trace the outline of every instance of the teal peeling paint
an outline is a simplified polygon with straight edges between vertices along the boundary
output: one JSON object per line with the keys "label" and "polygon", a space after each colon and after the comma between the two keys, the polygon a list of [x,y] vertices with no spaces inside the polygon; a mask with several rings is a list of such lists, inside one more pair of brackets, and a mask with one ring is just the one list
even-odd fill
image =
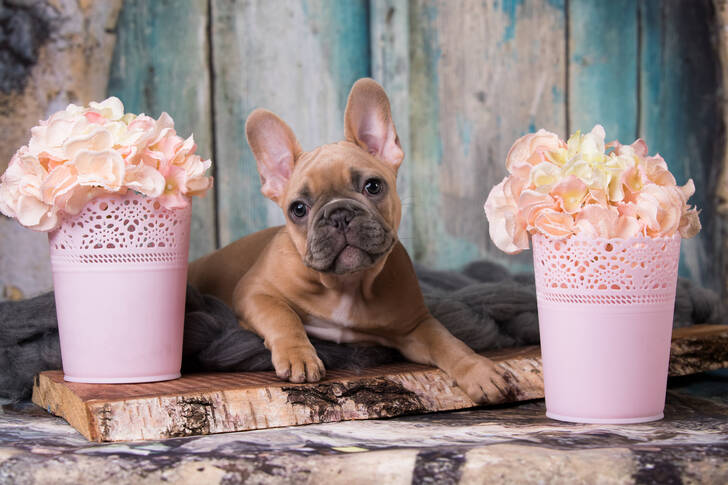
{"label": "teal peeling paint", "polygon": [[563,91],[560,89],[555,85],[553,86],[552,87],[552,100],[554,104],[558,104],[560,105],[564,102],[564,98]]}
{"label": "teal peeling paint", "polygon": [[[637,100],[637,7],[633,0],[592,1],[569,1],[570,54],[569,89],[570,132],[580,130],[585,133],[598,123],[604,126],[609,140],[618,139],[629,144],[636,138]],[[619,22],[608,21],[619,17]]]}
{"label": "teal peeling paint", "polygon": [[435,264],[435,268],[447,269],[458,268],[481,257],[479,249],[474,243],[461,239],[448,236],[438,242],[438,249]]}
{"label": "teal peeling paint", "polygon": [[559,10],[563,10],[565,7],[565,1],[563,0],[547,0],[548,5],[549,5],[554,8]]}
{"label": "teal peeling paint", "polygon": [[442,53],[439,44],[438,34],[436,29],[437,15],[437,8],[433,5],[428,5],[424,10],[424,12],[430,28],[425,35],[424,44],[424,52],[428,68],[428,72],[430,77],[427,89],[428,97],[422,102],[429,103],[432,111],[430,115],[434,126],[435,136],[430,139],[430,148],[435,155],[438,166],[442,164],[443,156],[443,150],[439,127],[439,122],[440,118],[439,111],[439,62]]}
{"label": "teal peeling paint", "polygon": [[340,106],[345,107],[348,94],[350,88],[357,79],[371,76],[371,60],[369,36],[368,7],[368,0],[329,1],[313,0],[303,0],[303,11],[308,23],[315,26],[314,31],[318,31],[325,59],[329,61],[329,71],[336,87]]}
{"label": "teal peeling paint", "polygon": [[410,136],[411,154],[410,161],[414,166],[412,173],[413,255],[414,260],[431,262],[430,253],[440,245],[444,229],[437,213],[441,198],[439,187],[439,170],[442,163],[443,152],[439,124],[439,83],[438,68],[441,51],[439,45],[437,26],[437,8],[434,2],[412,2],[410,9],[410,123],[411,131]]}
{"label": "teal peeling paint", "polygon": [[516,15],[517,9],[523,5],[523,0],[502,0],[500,6],[501,10],[508,16],[508,23],[505,27],[503,35],[499,43],[504,43],[513,39],[515,35],[516,21]]}
{"label": "teal peeling paint", "polygon": [[463,152],[467,158],[469,154],[471,145],[472,123],[461,114],[458,113],[456,116],[457,127],[460,140],[463,146]]}

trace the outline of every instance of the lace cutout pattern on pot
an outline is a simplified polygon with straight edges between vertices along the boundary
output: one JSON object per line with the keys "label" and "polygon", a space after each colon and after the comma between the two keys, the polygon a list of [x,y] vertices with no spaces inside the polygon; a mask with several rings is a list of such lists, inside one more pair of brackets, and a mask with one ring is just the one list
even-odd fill
{"label": "lace cutout pattern on pot", "polygon": [[157,202],[130,191],[125,196],[104,196],[90,201],[78,215],[65,217],[58,229],[49,234],[52,264],[94,264],[169,263],[178,264],[188,259],[190,207],[170,211]]}
{"label": "lace cutout pattern on pot", "polygon": [[623,304],[638,303],[643,304],[660,303],[673,300],[675,293],[680,247],[680,237],[653,238],[643,237],[627,239],[592,239],[572,237],[561,241],[534,234],[534,271],[539,298],[547,301],[567,303]]}

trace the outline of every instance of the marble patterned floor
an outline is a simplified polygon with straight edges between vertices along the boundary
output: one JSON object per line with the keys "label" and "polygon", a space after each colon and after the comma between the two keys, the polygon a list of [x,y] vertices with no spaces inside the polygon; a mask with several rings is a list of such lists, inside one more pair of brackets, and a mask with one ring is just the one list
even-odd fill
{"label": "marble patterned floor", "polygon": [[0,483],[26,484],[41,483],[65,484],[106,483],[309,483],[384,484],[427,483],[446,484],[491,483],[678,484],[683,483],[728,484],[728,369],[691,376],[671,379],[664,421],[624,426],[568,424],[546,419],[542,400],[501,407],[403,417],[384,420],[354,421],[144,442],[102,444],[90,443],[66,423],[29,403],[5,404],[0,413]]}

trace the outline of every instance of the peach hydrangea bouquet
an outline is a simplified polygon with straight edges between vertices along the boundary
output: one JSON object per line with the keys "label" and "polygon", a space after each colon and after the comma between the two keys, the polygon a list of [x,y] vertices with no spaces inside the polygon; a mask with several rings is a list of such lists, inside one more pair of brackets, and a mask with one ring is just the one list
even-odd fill
{"label": "peach hydrangea bouquet", "polygon": [[592,238],[670,237],[679,232],[683,238],[694,237],[701,228],[697,210],[686,203],[695,190],[692,178],[683,186],[679,186],[659,153],[649,157],[646,143],[640,139],[627,146],[615,141],[605,144],[605,131],[601,125],[596,125],[589,134],[574,133],[566,143],[555,134],[542,129],[522,137],[515,142],[506,158],[507,176],[491,190],[484,207],[489,223],[490,236],[498,248],[511,255],[529,248],[529,236],[538,233],[554,239],[564,239],[574,235]]}
{"label": "peach hydrangea bouquet", "polygon": [[192,136],[184,139],[177,135],[172,118],[165,112],[156,120],[144,114],[125,113],[123,103],[113,96],[100,103],[92,102],[87,108],[71,104],[63,111],[58,112],[32,129],[29,143],[18,150],[12,158],[7,169],[0,179],[0,212],[9,217],[17,218],[22,225],[38,231],[52,231],[60,225],[63,214],[76,215],[91,200],[101,195],[112,194],[124,195],[129,189],[157,201],[168,210],[189,206],[189,196],[202,195],[212,186],[212,177],[204,175],[212,163],[195,154],[196,146]]}

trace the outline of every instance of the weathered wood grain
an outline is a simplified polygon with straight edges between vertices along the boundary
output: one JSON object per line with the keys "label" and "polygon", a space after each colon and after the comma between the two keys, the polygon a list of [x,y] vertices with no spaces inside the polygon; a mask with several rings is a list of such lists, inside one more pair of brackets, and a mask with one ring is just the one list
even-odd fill
{"label": "weathered wood grain", "polygon": [[[174,118],[176,131],[182,138],[194,134],[199,154],[205,158],[213,157],[208,30],[208,0],[162,0],[150,2],[145,0],[126,0],[121,11],[117,28],[118,38],[111,67],[108,91],[122,100],[128,112],[143,112],[157,118],[164,110]],[[195,259],[216,249],[215,208],[215,187],[203,198],[194,197],[191,225],[190,259]]]}
{"label": "weathered wood grain", "polygon": [[513,267],[530,265],[530,253],[508,258],[491,244],[482,207],[490,188],[505,176],[504,159],[513,141],[522,134],[543,127],[562,134],[566,133],[565,82],[566,70],[565,19],[563,2],[525,2],[509,0],[491,2],[418,0],[410,3],[410,95],[411,157],[416,167],[413,174],[414,252],[416,259],[435,267],[454,267],[486,255]]}
{"label": "weathered wood grain", "polygon": [[[407,414],[467,408],[475,405],[440,369],[403,362],[356,372],[329,370],[326,380],[315,384],[293,384],[280,381],[272,372],[192,374],[173,381],[143,384],[98,385],[65,382],[61,371],[43,372],[36,380],[33,393],[33,402],[52,413],[63,417],[90,440],[105,441],[152,439],[337,421],[389,417]],[[728,367],[728,325],[699,325],[675,330],[673,336],[670,375],[675,376]],[[514,374],[518,390],[514,400],[529,400],[543,397],[540,350],[537,346],[491,352],[487,355]],[[490,404],[512,401],[514,396],[488,395]]]}
{"label": "weathered wood grain", "polygon": [[[716,247],[724,254],[728,254],[728,138],[725,133],[728,126],[728,0],[714,0],[716,15],[718,38],[718,48],[720,56],[720,70],[722,82],[722,89],[718,100],[722,113],[723,135],[721,139],[721,147],[722,159],[720,163],[717,191],[715,230],[716,236],[720,242]],[[719,259],[721,280],[719,290],[724,299],[728,297],[728,259],[724,256]]]}
{"label": "weathered wood grain", "polygon": [[637,3],[632,0],[613,0],[609,1],[573,1],[568,3],[568,41],[569,55],[568,64],[569,82],[568,87],[569,133],[579,130],[586,133],[597,123],[604,125],[608,140],[618,139],[624,143],[630,143],[638,137],[638,47],[639,43],[637,11]]}
{"label": "weathered wood grain", "polygon": [[370,0],[369,5],[371,52],[371,76],[382,84],[389,97],[393,116],[399,139],[405,154],[404,162],[399,169],[397,187],[402,204],[402,220],[399,231],[399,238],[411,254],[413,247],[413,238],[412,189],[411,184],[412,174],[418,167],[417,161],[410,156],[409,93],[409,12],[407,0]]}
{"label": "weathered wood grain", "polygon": [[715,370],[728,367],[728,325],[709,325],[705,324],[680,328],[673,331],[669,370],[669,376],[682,376],[710,370]]}
{"label": "weathered wood grain", "polygon": [[636,425],[570,424],[546,418],[544,401],[374,421],[345,422],[166,440],[100,444],[87,441],[62,421],[28,405],[5,405],[0,416],[0,470],[13,483],[88,485],[180,483],[185,484],[277,483],[334,484],[475,484],[486,483],[681,484],[728,484],[728,373],[723,372],[672,381],[668,387],[664,420]]}
{"label": "weathered wood grain", "polygon": [[284,221],[280,209],[262,197],[255,161],[245,140],[244,125],[247,116],[255,107],[263,107],[275,112],[292,127],[304,149],[310,149],[320,144],[340,140],[343,136],[343,114],[348,92],[355,79],[370,75],[369,27],[366,1],[333,2],[324,0],[271,1],[258,0],[241,3],[230,0],[212,0],[212,19],[215,107],[215,131],[218,166],[219,209],[218,214],[220,243],[224,245],[246,234]]}
{"label": "weathered wood grain", "polygon": [[[55,0],[51,1],[2,3],[3,19],[2,63],[0,70],[0,173],[4,172],[14,152],[29,141],[31,127],[54,112],[65,108],[68,103],[85,104],[93,100],[103,99],[106,91],[110,61],[116,38],[115,27],[122,0],[111,0],[103,2],[79,2],[75,0]],[[34,232],[21,226],[15,221],[0,215],[0,300],[34,295],[51,288],[51,277],[46,234]]]}
{"label": "weathered wood grain", "polygon": [[697,194],[690,200],[701,209],[702,231],[696,238],[682,242],[681,275],[690,277],[703,285],[717,290],[725,286],[725,275],[720,271],[726,264],[719,220],[716,216],[716,194],[723,157],[725,131],[722,104],[718,101],[722,92],[720,58],[717,45],[719,24],[714,4],[709,0],[697,0],[689,2],[661,2],[657,0],[640,0],[639,8],[641,22],[640,105],[640,134],[653,151],[660,151],[680,185],[690,178],[694,180]]}

